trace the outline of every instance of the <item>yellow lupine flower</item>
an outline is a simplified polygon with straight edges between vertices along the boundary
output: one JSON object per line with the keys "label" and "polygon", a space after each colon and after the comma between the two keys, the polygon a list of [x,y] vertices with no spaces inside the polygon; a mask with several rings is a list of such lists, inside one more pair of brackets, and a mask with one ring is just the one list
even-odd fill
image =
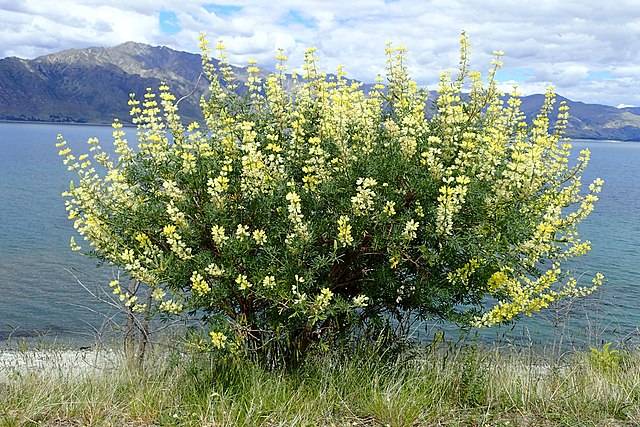
{"label": "yellow lupine flower", "polygon": [[404,230],[402,234],[402,236],[405,240],[410,241],[416,238],[417,236],[417,232],[420,223],[412,219],[411,219],[406,222]]}
{"label": "yellow lupine flower", "polygon": [[224,275],[225,271],[225,269],[221,267],[214,263],[212,263],[207,266],[205,270],[207,274],[213,277],[220,277]]}
{"label": "yellow lupine flower", "polygon": [[361,294],[353,298],[352,301],[353,305],[358,308],[362,308],[367,307],[368,303],[369,303],[370,299],[368,296],[364,295]]}
{"label": "yellow lupine flower", "polygon": [[237,239],[239,240],[243,240],[251,235],[248,231],[249,227],[238,223],[237,228],[235,234]]}
{"label": "yellow lupine flower", "polygon": [[193,290],[196,295],[201,296],[208,294],[211,290],[209,285],[204,278],[198,271],[194,271],[191,277],[191,285]]}
{"label": "yellow lupine flower", "polygon": [[177,229],[175,225],[171,224],[170,224],[163,227],[163,234],[167,236],[169,236],[173,235],[176,231]]}
{"label": "yellow lupine flower", "polygon": [[395,215],[396,213],[395,207],[396,203],[393,201],[387,201],[383,210],[383,211],[386,215],[390,217]]}
{"label": "yellow lupine flower", "polygon": [[156,300],[157,301],[161,301],[164,297],[166,294],[166,293],[163,289],[158,287],[159,288],[154,289],[152,293],[152,299]]}
{"label": "yellow lupine flower", "polygon": [[252,285],[249,281],[246,275],[240,274],[236,277],[235,282],[239,285],[239,289],[243,291],[248,289],[252,287]]}
{"label": "yellow lupine flower", "polygon": [[326,309],[334,295],[332,291],[326,287],[322,288],[320,294],[316,296],[314,304],[316,310],[320,312]]}
{"label": "yellow lupine flower", "polygon": [[393,269],[397,268],[398,265],[401,259],[398,255],[393,255],[390,259],[390,267]]}
{"label": "yellow lupine flower", "polygon": [[276,283],[275,277],[272,275],[268,275],[270,276],[265,276],[262,283],[266,288],[271,288],[275,287]]}
{"label": "yellow lupine flower", "polygon": [[172,300],[166,300],[161,303],[159,307],[159,310],[170,314],[179,314],[181,313],[183,309],[183,305],[182,304]]}
{"label": "yellow lupine flower", "polygon": [[217,349],[221,349],[225,348],[227,339],[226,335],[220,332],[215,332],[213,331],[209,333],[211,341],[213,347]]}
{"label": "yellow lupine flower", "polygon": [[359,178],[356,182],[357,187],[356,190],[356,195],[351,198],[352,205],[355,215],[364,215],[373,209],[375,194],[375,192],[371,189],[377,185],[377,181],[370,177],[366,178]]}
{"label": "yellow lupine flower", "polygon": [[501,289],[508,280],[508,276],[502,271],[498,271],[491,276],[488,281],[489,291],[494,292]]}
{"label": "yellow lupine flower", "polygon": [[351,226],[349,222],[349,217],[343,214],[338,220],[338,242],[344,247],[348,246],[353,244],[353,238],[351,234]]}
{"label": "yellow lupine flower", "polygon": [[225,231],[224,227],[216,225],[214,225],[211,229],[211,235],[213,240],[216,244],[218,246],[222,246],[224,242],[229,238],[225,235]]}
{"label": "yellow lupine flower", "polygon": [[252,236],[257,245],[263,245],[267,242],[267,237],[265,231],[261,229],[257,229],[253,231]]}
{"label": "yellow lupine flower", "polygon": [[81,250],[81,247],[76,243],[75,238],[76,237],[72,236],[70,238],[70,247],[72,251],[76,252]]}

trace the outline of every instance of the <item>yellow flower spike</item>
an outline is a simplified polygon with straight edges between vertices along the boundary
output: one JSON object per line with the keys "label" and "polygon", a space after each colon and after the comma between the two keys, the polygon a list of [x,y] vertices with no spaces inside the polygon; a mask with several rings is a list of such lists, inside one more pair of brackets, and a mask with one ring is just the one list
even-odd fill
{"label": "yellow flower spike", "polygon": [[320,292],[316,297],[314,303],[314,307],[316,312],[323,312],[329,305],[334,295],[330,289],[326,288],[322,288]]}
{"label": "yellow flower spike", "polygon": [[196,295],[201,296],[208,294],[211,290],[209,285],[204,278],[198,271],[194,271],[191,277],[191,286],[193,290]]}
{"label": "yellow flower spike", "polygon": [[395,215],[396,214],[395,205],[396,205],[394,201],[387,201],[383,210],[384,214],[390,217]]}
{"label": "yellow flower spike", "polygon": [[405,227],[402,234],[403,239],[410,241],[416,238],[417,236],[417,232],[420,223],[411,219],[406,222]]}
{"label": "yellow flower spike", "polygon": [[226,236],[224,227],[216,225],[214,225],[211,229],[211,235],[212,239],[217,246],[220,247],[224,244],[224,242],[228,240],[228,236]]}
{"label": "yellow flower spike", "polygon": [[369,304],[370,299],[368,296],[364,295],[359,295],[355,297],[352,300],[353,305],[357,308],[363,308],[368,306]]}
{"label": "yellow flower spike", "polygon": [[156,301],[162,301],[166,293],[163,289],[159,288],[157,288],[153,290],[152,295],[152,299]]}
{"label": "yellow flower spike", "polygon": [[236,230],[235,234],[237,239],[241,241],[250,236],[250,234],[248,230],[249,228],[248,226],[240,224],[238,224]]}
{"label": "yellow flower spike", "polygon": [[257,245],[261,246],[265,244],[267,240],[266,232],[261,229],[257,229],[253,231],[252,236]]}
{"label": "yellow flower spike", "polygon": [[396,269],[401,259],[400,256],[396,255],[393,255],[390,259],[390,265],[391,269]]}
{"label": "yellow flower spike", "polygon": [[490,292],[495,292],[501,290],[505,284],[508,280],[508,276],[502,271],[498,271],[491,276],[488,282],[488,285]]}
{"label": "yellow flower spike", "polygon": [[252,287],[252,285],[250,281],[249,283],[247,276],[242,274],[240,274],[235,278],[235,283],[239,285],[238,288],[242,291],[248,290],[248,289]]}
{"label": "yellow flower spike", "polygon": [[352,207],[356,216],[362,216],[373,210],[376,194],[372,189],[377,185],[377,181],[372,178],[359,178],[356,182],[357,187],[356,190],[356,195],[351,198]]}
{"label": "yellow flower spike", "polygon": [[70,238],[70,242],[69,244],[72,251],[76,252],[81,250],[81,248],[76,242],[74,237],[72,235]]}
{"label": "yellow flower spike", "polygon": [[342,215],[338,220],[338,243],[345,247],[353,244],[354,241],[351,232],[351,226],[349,222],[349,216]]}
{"label": "yellow flower spike", "polygon": [[221,267],[214,263],[212,263],[207,266],[205,270],[208,275],[212,277],[222,277],[225,273],[225,269]]}
{"label": "yellow flower spike", "polygon": [[220,332],[211,331],[209,334],[211,342],[214,348],[219,349],[224,349],[226,346],[227,336]]}
{"label": "yellow flower spike", "polygon": [[276,284],[276,280],[274,276],[272,275],[268,275],[270,276],[265,276],[262,283],[264,287],[269,288],[274,288]]}
{"label": "yellow flower spike", "polygon": [[159,310],[167,313],[176,315],[181,313],[183,309],[183,305],[180,303],[172,300],[168,300],[162,302],[159,307]]}

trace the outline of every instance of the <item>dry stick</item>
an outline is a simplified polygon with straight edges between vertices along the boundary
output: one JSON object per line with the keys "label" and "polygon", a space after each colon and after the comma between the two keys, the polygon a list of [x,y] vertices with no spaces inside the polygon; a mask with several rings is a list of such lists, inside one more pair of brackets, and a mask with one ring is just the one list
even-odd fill
{"label": "dry stick", "polygon": [[[87,306],[80,304],[66,303],[69,305],[81,307],[94,313],[104,317],[104,321],[101,327],[101,331],[98,331],[94,328],[93,328],[96,332],[98,334],[95,338],[97,339],[98,343],[103,344],[100,338],[103,334],[102,329],[103,331],[107,324],[111,324],[115,326],[119,326],[114,320],[115,314],[111,315],[110,316],[106,314]],[[90,295],[97,300],[106,304],[118,310],[118,311],[122,311],[121,306],[117,304],[112,300],[103,298],[99,296],[88,288],[77,276],[74,272],[67,268],[65,268],[65,271],[72,275],[78,284]]]}
{"label": "dry stick", "polygon": [[182,97],[176,101],[175,106],[177,107],[180,102],[194,94],[195,90],[196,91],[201,78],[203,76],[203,72],[200,72],[193,88],[190,92]]}
{"label": "dry stick", "polygon": [[[124,308],[111,299],[101,297],[91,290],[69,269],[64,269],[71,274],[79,285],[93,297],[99,301],[107,304],[115,308],[120,312],[124,312],[126,316],[126,320],[123,345],[125,353],[128,357],[131,353],[131,349],[134,348],[135,335],[135,330],[141,330],[141,325],[130,308]],[[128,286],[128,291],[130,295],[134,295],[137,291],[139,287],[139,283],[135,280],[131,280]],[[107,316],[102,314],[109,323],[118,324],[112,320],[114,316]],[[98,311],[85,306],[79,305],[95,313],[99,313]]]}
{"label": "dry stick", "polygon": [[141,368],[143,364],[147,346],[149,342],[150,336],[150,314],[152,299],[152,295],[150,292],[147,298],[147,307],[144,320],[140,329],[141,334],[138,352],[138,363]]}
{"label": "dry stick", "polygon": [[[103,295],[99,295],[87,287],[77,276],[74,272],[69,269],[65,269],[87,293],[97,300],[117,310],[117,312],[110,315],[105,314],[86,306],[78,304],[73,304],[91,311],[105,318],[102,329],[109,325],[117,326],[122,329],[122,325],[117,323],[113,318],[119,314],[125,314],[133,323],[131,330],[136,329],[142,333],[142,339],[146,340],[143,347],[146,353],[146,348],[151,344],[175,350],[177,348],[162,342],[153,340],[150,338],[162,331],[180,324],[189,319],[180,319],[168,322],[157,327],[151,328],[151,319],[152,317],[150,313],[152,296],[148,295],[147,318],[143,322],[135,316],[130,310],[123,307],[109,294],[102,289]],[[138,285],[135,292],[141,287]]]}
{"label": "dry stick", "polygon": [[[134,347],[135,337],[135,333],[134,328],[136,328],[135,316],[130,308],[125,308],[126,315],[125,332],[123,342],[124,349],[127,359],[131,359],[134,355],[132,353]],[[137,287],[137,283],[134,279],[130,279],[128,287],[128,295],[134,295],[136,291]]]}

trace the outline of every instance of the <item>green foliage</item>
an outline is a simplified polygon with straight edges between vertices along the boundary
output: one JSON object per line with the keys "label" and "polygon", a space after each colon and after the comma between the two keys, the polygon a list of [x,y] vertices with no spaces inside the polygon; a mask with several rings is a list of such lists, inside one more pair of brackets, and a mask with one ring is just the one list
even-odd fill
{"label": "green foliage", "polygon": [[460,390],[461,394],[460,399],[464,403],[475,406],[482,405],[485,401],[487,396],[488,378],[489,373],[486,364],[486,360],[484,360],[476,347],[466,348],[461,358],[460,375]]}
{"label": "green foliage", "polygon": [[600,349],[591,347],[589,355],[589,361],[594,368],[603,372],[607,372],[609,373],[616,372],[621,368],[623,357],[620,351],[616,349],[611,349],[612,342],[608,342]]}
{"label": "green foliage", "polygon": [[171,316],[190,314],[202,320],[211,335],[197,344],[202,349],[257,354],[266,361],[293,360],[324,340],[348,337],[393,319],[438,317],[468,325],[489,326],[539,311],[558,299],[588,294],[603,281],[598,273],[589,287],[581,288],[563,263],[590,250],[590,243],[579,239],[576,225],[592,211],[603,181],[595,180],[585,192],[581,179],[590,154],[582,151],[577,164],[569,165],[570,144],[561,139],[569,116],[563,103],[553,126],[554,93],[550,90],[532,126],[527,126],[515,94],[505,103],[494,79],[499,63],[497,56],[485,84],[478,72],[468,70],[468,42],[462,37],[459,76],[442,75],[432,117],[425,115],[431,106],[424,91],[409,78],[403,49],[387,47],[387,80],[365,92],[360,84],[346,79],[340,68],[335,76],[320,72],[313,48],[306,53],[302,77],[286,74],[285,56],[279,53],[277,71],[264,79],[255,64],[249,64],[247,81],[238,82],[221,51],[219,70],[211,63],[206,41],[202,39],[204,75],[209,79],[209,95],[201,101],[204,123],[181,124],[176,99],[163,84],[158,95],[149,90],[141,101],[131,97],[131,112],[138,127],[138,148],[130,148],[119,123],[114,124],[115,158],[110,157],[95,139],[90,140],[92,156],[75,156],[61,138],[60,155],[78,178],[65,195],[70,218],[95,255],[124,270],[150,294],[150,300],[131,293],[118,280],[111,283],[114,292],[132,311]]}

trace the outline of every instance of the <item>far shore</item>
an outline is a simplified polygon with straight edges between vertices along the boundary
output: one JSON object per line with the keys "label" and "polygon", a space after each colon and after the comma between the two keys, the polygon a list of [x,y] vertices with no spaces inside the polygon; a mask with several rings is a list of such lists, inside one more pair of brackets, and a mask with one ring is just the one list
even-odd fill
{"label": "far shore", "polygon": [[[34,120],[10,120],[0,119],[0,123],[30,124],[55,125],[61,125],[84,126],[111,127],[113,123],[97,122],[73,122]],[[134,124],[126,122],[121,122],[124,127],[134,128],[136,127]]]}
{"label": "far shore", "polygon": [[[100,122],[65,122],[61,121],[27,120],[12,120],[0,119],[0,123],[32,124],[61,125],[86,126],[111,127],[112,123]],[[631,139],[627,140],[623,140],[607,138],[596,138],[574,137],[568,137],[572,140],[592,141],[605,142],[640,142],[640,140],[635,140]],[[134,128],[137,126],[128,122],[121,121],[124,127],[130,128]]]}

